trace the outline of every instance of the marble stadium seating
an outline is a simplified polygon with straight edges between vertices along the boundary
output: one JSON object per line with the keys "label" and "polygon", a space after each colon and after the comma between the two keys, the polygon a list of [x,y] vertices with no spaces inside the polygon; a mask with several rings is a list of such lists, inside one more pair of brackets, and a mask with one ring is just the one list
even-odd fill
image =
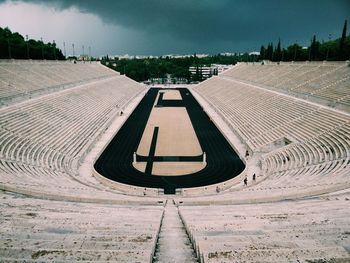
{"label": "marble stadium seating", "polygon": [[78,63],[54,61],[7,60],[0,60],[0,107],[8,105],[17,102],[30,99],[36,96],[71,87],[81,84],[117,75],[117,73],[94,62]]}
{"label": "marble stadium seating", "polygon": [[[345,62],[240,64],[218,76],[209,79],[189,89],[204,109],[247,163],[248,169],[221,191],[215,191],[217,185],[184,190],[181,195],[143,195],[147,189],[131,189],[106,180],[100,180],[91,174],[82,173],[80,168],[86,164],[86,159],[100,141],[113,127],[115,121],[122,121],[128,117],[120,114],[147,91],[146,87],[97,63],[84,63],[0,60],[0,262],[163,262],[155,256],[160,236],[169,230],[173,248],[181,255],[180,241],[187,235],[196,255],[190,262],[350,262],[350,213],[348,208],[350,199],[350,156],[349,67]],[[248,175],[248,186],[243,186],[242,179]],[[168,208],[166,227],[161,224]],[[257,174],[256,182],[252,181],[252,172]],[[247,150],[250,156],[244,157]],[[179,219],[173,219],[178,213]]]}
{"label": "marble stadium seating", "polygon": [[[256,182],[252,180],[252,172],[246,172],[236,186],[217,195],[199,196],[179,197],[176,201],[179,206],[180,214],[195,249],[200,262],[346,262],[350,261],[349,236],[350,216],[349,212],[350,154],[350,116],[347,106],[349,94],[349,82],[350,72],[347,63],[305,63],[256,65],[248,64],[241,64],[226,72],[201,83],[192,90],[207,108],[207,112],[222,119],[227,129],[239,138],[244,144],[242,155],[247,149],[250,155],[246,158],[249,166],[258,166]],[[322,96],[322,101],[316,102],[310,96]],[[243,179],[246,175],[248,179],[248,186],[243,186]],[[186,195],[191,195],[190,189]],[[300,95],[307,92],[307,96]]]}
{"label": "marble stadium seating", "polygon": [[315,102],[349,111],[350,111],[350,98],[348,90],[350,83],[350,69],[349,62],[293,62],[295,63],[286,62],[274,63],[268,62],[263,65],[260,63],[241,63],[232,70],[223,73],[222,76],[252,83],[262,86],[268,89],[275,90],[310,100]]}

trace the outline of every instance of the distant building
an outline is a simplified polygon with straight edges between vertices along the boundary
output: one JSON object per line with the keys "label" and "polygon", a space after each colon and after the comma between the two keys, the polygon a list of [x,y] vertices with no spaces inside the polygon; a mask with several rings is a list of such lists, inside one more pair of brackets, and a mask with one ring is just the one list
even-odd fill
{"label": "distant building", "polygon": [[79,61],[90,61],[90,57],[88,55],[84,54],[80,55],[77,59]]}
{"label": "distant building", "polygon": [[216,64],[212,64],[211,67],[216,68],[217,74],[219,74],[233,67],[233,65]]}
{"label": "distant building", "polygon": [[191,75],[200,75],[201,77],[201,79],[205,79],[209,78],[214,75],[217,75],[228,69],[232,67],[232,65],[213,64],[209,65],[211,66],[195,66],[189,67],[189,72],[190,70]]}
{"label": "distant building", "polygon": [[166,74],[168,75],[164,78],[151,78],[148,80],[143,82],[146,84],[187,84],[188,82],[189,81],[185,78],[172,77],[170,74]]}
{"label": "distant building", "polygon": [[212,68],[207,66],[191,66],[193,67],[189,67],[189,72],[190,70],[191,75],[198,75],[200,79],[206,79],[212,76],[213,75],[215,75],[215,73],[216,72],[212,71]]}

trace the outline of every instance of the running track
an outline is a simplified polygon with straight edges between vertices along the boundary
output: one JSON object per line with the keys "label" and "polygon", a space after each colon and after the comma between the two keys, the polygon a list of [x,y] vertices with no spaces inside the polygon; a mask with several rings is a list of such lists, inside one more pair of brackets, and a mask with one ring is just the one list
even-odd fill
{"label": "running track", "polygon": [[166,194],[174,194],[177,188],[185,188],[203,186],[228,180],[238,175],[244,170],[245,166],[233,149],[203,110],[199,104],[187,89],[178,89],[183,99],[181,102],[177,101],[162,101],[162,105],[156,106],[173,106],[177,107],[182,106],[186,107],[194,129],[203,150],[207,155],[207,166],[202,170],[193,174],[181,176],[155,176],[141,172],[135,169],[132,164],[133,158],[133,154],[137,149],[150,114],[159,90],[158,88],[151,88],[110,143],[105,150],[97,160],[94,166],[97,172],[106,177],[112,180],[126,184],[143,187],[159,188],[163,188]]}

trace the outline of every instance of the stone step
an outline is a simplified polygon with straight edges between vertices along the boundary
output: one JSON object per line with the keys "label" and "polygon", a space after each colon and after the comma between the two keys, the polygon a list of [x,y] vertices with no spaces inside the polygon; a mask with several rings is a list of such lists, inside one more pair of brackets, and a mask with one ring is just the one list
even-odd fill
{"label": "stone step", "polygon": [[20,261],[20,259],[32,259],[37,262],[56,262],[61,261],[65,262],[78,261],[107,261],[130,262],[130,258],[133,258],[134,262],[148,262],[150,259],[150,250],[145,251],[135,250],[137,251],[125,250],[116,251],[112,250],[81,250],[49,249],[43,248],[35,250],[30,249],[18,248],[10,248],[4,249],[0,248],[0,258],[11,258],[12,261],[17,262],[27,262],[25,261]]}
{"label": "stone step", "polygon": [[166,206],[161,228],[158,239],[157,246],[153,262],[161,263],[169,263],[198,262],[190,240],[187,234],[184,226],[178,213],[178,210],[172,202],[168,202]]}

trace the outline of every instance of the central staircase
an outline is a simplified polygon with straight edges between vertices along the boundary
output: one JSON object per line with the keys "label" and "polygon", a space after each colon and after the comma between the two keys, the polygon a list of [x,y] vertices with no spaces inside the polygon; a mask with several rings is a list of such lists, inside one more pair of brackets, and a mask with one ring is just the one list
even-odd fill
{"label": "central staircase", "polygon": [[179,215],[177,208],[172,201],[168,201],[165,207],[165,211],[160,231],[156,249],[154,259],[153,257],[153,262],[162,263],[197,263],[198,261],[194,251],[193,246],[188,236],[182,221]]}

